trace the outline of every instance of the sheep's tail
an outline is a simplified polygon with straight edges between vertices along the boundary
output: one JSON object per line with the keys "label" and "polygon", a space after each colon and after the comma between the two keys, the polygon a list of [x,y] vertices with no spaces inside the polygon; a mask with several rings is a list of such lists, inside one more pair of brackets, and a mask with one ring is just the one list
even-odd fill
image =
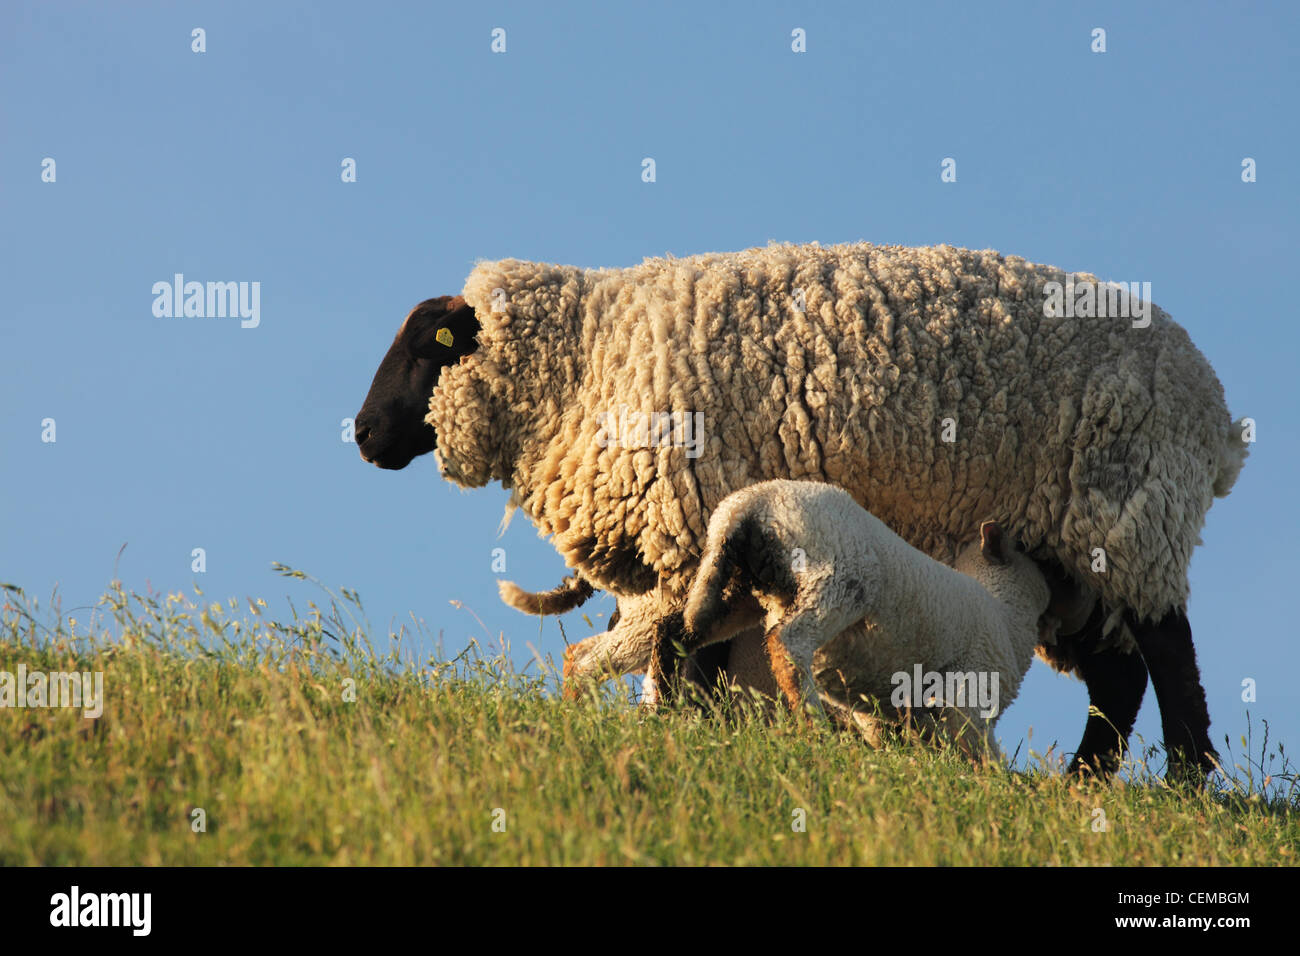
{"label": "sheep's tail", "polygon": [[594,592],[593,586],[578,574],[566,576],[557,587],[545,592],[527,592],[512,582],[503,580],[498,582],[499,593],[504,603],[524,613],[540,616],[551,616],[565,613],[583,604]]}
{"label": "sheep's tail", "polygon": [[1218,467],[1213,486],[1214,496],[1225,497],[1231,490],[1243,466],[1249,452],[1250,442],[1254,437],[1254,423],[1252,419],[1244,418],[1232,422],[1225,435],[1218,462]]}

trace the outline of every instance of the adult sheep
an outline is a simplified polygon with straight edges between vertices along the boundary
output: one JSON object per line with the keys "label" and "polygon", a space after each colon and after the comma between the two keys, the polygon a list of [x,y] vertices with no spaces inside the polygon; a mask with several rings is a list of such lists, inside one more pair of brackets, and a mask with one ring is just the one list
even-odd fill
{"label": "adult sheep", "polygon": [[[885,247],[859,243],[826,247],[777,245],[737,253],[648,260],[633,268],[596,270],[510,260],[478,263],[445,319],[477,329],[477,347],[458,336],[447,355],[402,346],[404,336],[436,339],[449,324],[404,328],[374,383],[356,422],[363,458],[398,467],[434,443],[445,477],[468,488],[497,480],[586,582],[619,595],[662,594],[666,640],[673,635],[712,509],[731,491],[770,478],[812,479],[838,484],[914,546],[948,564],[980,520],[993,516],[1040,561],[1048,562],[1100,601],[1082,632],[1041,649],[1051,663],[1082,676],[1102,717],[1091,716],[1073,765],[1109,770],[1132,728],[1150,672],[1160,706],[1172,770],[1208,771],[1216,758],[1186,613],[1188,563],[1213,497],[1227,495],[1246,456],[1213,371],[1181,327],[1152,305],[1143,328],[1124,318],[1047,314],[1048,283],[1097,290],[1097,280],[991,252],[947,247]],[[677,414],[668,440],[624,427],[628,411]],[[428,395],[427,430],[388,399],[413,384],[403,408]],[[704,414],[704,436],[682,434],[695,412]],[[1105,572],[1092,570],[1097,548],[1105,550]]]}

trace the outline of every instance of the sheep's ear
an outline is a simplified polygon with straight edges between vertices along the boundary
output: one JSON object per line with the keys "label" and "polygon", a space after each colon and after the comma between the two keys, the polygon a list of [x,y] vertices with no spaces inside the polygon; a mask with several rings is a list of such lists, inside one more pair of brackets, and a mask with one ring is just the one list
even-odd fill
{"label": "sheep's ear", "polygon": [[981,552],[985,560],[990,563],[999,565],[1006,564],[1008,560],[1008,545],[1004,534],[997,521],[986,521],[980,526],[981,544]]}
{"label": "sheep's ear", "polygon": [[448,364],[475,350],[476,337],[480,327],[475,313],[461,296],[430,300],[418,307],[412,318],[418,317],[418,322],[409,322],[407,329],[407,348],[412,357],[437,360],[441,366]]}

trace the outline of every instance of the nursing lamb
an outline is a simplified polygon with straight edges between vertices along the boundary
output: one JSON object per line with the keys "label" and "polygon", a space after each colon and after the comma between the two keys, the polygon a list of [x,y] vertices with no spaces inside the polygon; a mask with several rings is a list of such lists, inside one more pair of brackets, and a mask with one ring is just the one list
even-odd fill
{"label": "nursing lamb", "polygon": [[1031,662],[1051,591],[1033,560],[1015,550],[995,521],[981,523],[979,541],[963,549],[952,569],[915,550],[839,488],[822,483],[775,480],[751,485],[726,497],[712,513],[699,571],[690,589],[685,614],[688,651],[725,639],[747,628],[762,624],[773,674],[792,708],[826,698],[837,710],[860,714],[863,702],[872,702],[889,717],[900,718],[905,710],[928,731],[942,730],[969,752],[998,753],[991,733],[998,717],[1012,701]]}

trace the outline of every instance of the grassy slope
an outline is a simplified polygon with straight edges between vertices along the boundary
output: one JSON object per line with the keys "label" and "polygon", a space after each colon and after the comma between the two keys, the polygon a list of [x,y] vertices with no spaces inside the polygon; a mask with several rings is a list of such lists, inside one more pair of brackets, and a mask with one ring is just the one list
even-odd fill
{"label": "grassy slope", "polygon": [[[647,717],[608,692],[577,704],[556,699],[553,680],[515,674],[502,659],[479,656],[417,669],[375,656],[335,612],[277,624],[255,602],[240,621],[225,606],[127,595],[115,587],[89,639],[62,620],[45,627],[26,598],[11,588],[0,621],[0,670],[103,670],[107,705],[98,722],[68,710],[0,709],[0,864],[706,864],[1062,864],[1229,865],[1292,864],[1300,853],[1300,803],[1292,776],[1261,799],[1259,772],[1240,771],[1216,793],[1191,795],[1167,790],[1139,767],[1140,784],[1079,785],[1052,773],[975,769],[955,756],[899,745],[878,752],[830,731],[803,732],[789,720],[706,719],[683,713]],[[207,812],[206,833],[190,829],[195,806]],[[796,807],[806,811],[806,833],[792,829]],[[492,830],[495,809],[505,810],[505,833]],[[346,678],[356,681],[356,702],[343,700]],[[1104,811],[1108,829],[1095,832],[1096,807]]]}

